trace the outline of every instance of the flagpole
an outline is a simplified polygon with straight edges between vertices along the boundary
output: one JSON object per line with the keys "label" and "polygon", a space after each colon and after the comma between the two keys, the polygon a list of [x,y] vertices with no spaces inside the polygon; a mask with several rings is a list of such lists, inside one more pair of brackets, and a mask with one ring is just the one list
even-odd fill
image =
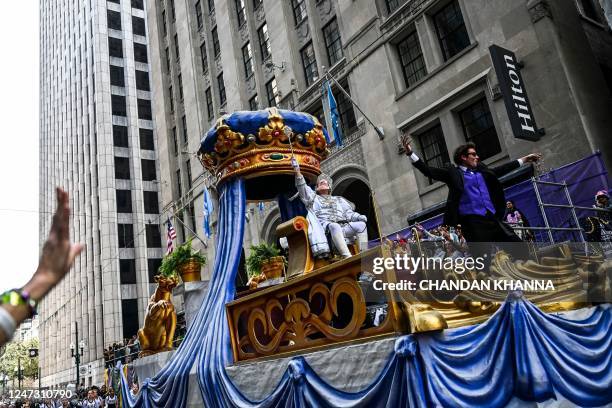
{"label": "flagpole", "polygon": [[372,126],[379,137],[380,141],[384,139],[384,133],[382,129],[376,126],[359,106],[355,102],[350,95],[327,70],[323,76],[330,79],[350,101],[355,107],[364,117]]}
{"label": "flagpole", "polygon": [[185,228],[197,238],[207,247],[208,245],[199,235],[190,228],[182,221],[180,217],[174,216],[176,222],[178,220]]}

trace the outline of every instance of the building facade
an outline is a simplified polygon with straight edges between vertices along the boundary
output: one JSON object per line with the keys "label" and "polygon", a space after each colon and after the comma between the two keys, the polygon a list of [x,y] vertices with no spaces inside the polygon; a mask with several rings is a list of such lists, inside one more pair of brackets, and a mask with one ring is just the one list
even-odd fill
{"label": "building facade", "polygon": [[61,186],[69,192],[73,219],[70,235],[74,241],[86,244],[72,271],[40,304],[40,362],[42,369],[42,385],[46,387],[63,387],[76,381],[75,361],[71,356],[71,344],[85,343],[84,354],[81,358],[81,385],[100,385],[103,379],[103,352],[106,347],[135,335],[142,322],[151,287],[151,279],[163,255],[160,225],[158,190],[160,183],[155,132],[151,108],[150,70],[145,6],[142,0],[95,0],[91,1],[41,0],[40,5],[40,238],[42,245],[48,233],[56,201],[54,187]]}
{"label": "building facade", "polygon": [[[406,218],[446,199],[446,187],[417,173],[399,147],[399,137],[406,132],[412,135],[416,153],[433,166],[449,162],[454,148],[467,141],[475,142],[485,163],[494,164],[540,150],[544,155],[543,168],[559,167],[600,149],[609,167],[612,161],[611,139],[612,38],[597,0],[548,1],[544,0],[287,0],[162,0],[149,2],[148,11],[155,121],[162,173],[170,176],[160,189],[164,208],[178,208],[186,228],[201,232],[202,189],[211,182],[194,156],[202,136],[224,112],[259,109],[274,106],[309,112],[325,124],[330,122],[321,90],[326,71],[352,96],[355,106],[337,86],[333,85],[344,135],[344,146],[332,146],[332,154],[321,166],[334,180],[333,192],[355,201],[358,211],[368,215],[370,238],[406,228]],[[520,62],[520,69],[541,136],[536,142],[517,139],[513,134],[489,51],[492,44],[514,51]],[[263,206],[251,204],[245,243],[276,240],[274,232],[281,218],[273,202]],[[385,132],[382,140],[361,111]]]}

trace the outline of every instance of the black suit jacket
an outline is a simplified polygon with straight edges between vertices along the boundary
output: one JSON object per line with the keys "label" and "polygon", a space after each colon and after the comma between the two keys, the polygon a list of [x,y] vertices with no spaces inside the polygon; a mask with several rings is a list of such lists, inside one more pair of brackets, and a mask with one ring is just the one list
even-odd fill
{"label": "black suit jacket", "polygon": [[[459,206],[461,197],[464,191],[464,186],[463,171],[458,167],[451,165],[441,168],[428,166],[420,159],[412,164],[427,177],[447,184],[449,190],[446,205],[444,220],[444,224],[452,226],[459,224]],[[503,216],[505,211],[505,198],[502,185],[498,178],[521,166],[519,165],[518,159],[494,168],[489,168],[480,162],[476,169],[482,174],[488,189],[490,197],[496,211],[496,215],[500,220]]]}

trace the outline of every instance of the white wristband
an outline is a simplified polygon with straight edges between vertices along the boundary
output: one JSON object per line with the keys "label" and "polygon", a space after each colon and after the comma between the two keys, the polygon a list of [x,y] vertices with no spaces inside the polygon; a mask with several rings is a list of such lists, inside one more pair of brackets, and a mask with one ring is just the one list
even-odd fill
{"label": "white wristband", "polygon": [[0,328],[5,334],[8,340],[11,340],[13,336],[16,329],[16,323],[14,319],[6,309],[0,306]]}

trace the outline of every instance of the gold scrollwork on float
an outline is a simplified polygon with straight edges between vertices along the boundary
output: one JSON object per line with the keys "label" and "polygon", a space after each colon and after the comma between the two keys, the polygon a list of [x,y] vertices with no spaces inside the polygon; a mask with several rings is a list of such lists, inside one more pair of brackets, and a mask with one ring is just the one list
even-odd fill
{"label": "gold scrollwork on float", "polygon": [[303,350],[311,350],[315,348],[365,338],[391,334],[398,331],[398,321],[404,317],[396,315],[396,309],[389,303],[384,303],[388,310],[382,321],[374,325],[367,319],[366,300],[358,278],[362,269],[361,261],[364,256],[373,256],[374,250],[322,268],[312,273],[294,278],[282,285],[271,287],[236,300],[227,305],[227,309],[235,361],[240,361]]}

